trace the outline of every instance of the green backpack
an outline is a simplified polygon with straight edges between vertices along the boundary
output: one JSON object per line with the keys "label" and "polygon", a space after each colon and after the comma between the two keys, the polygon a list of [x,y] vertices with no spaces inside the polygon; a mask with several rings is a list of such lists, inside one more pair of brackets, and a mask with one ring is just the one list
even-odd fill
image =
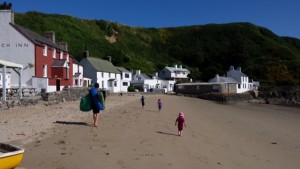
{"label": "green backpack", "polygon": [[88,112],[86,111],[91,111],[92,110],[91,103],[91,99],[88,93],[86,96],[81,98],[80,105],[80,110],[83,111]]}

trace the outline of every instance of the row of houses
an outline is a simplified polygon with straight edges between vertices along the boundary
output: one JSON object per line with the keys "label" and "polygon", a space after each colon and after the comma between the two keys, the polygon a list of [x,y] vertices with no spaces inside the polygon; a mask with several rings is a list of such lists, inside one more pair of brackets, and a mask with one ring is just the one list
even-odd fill
{"label": "row of houses", "polygon": [[[10,89],[17,88],[34,89],[35,93],[60,91],[65,87],[87,87],[96,83],[100,83],[100,88],[114,92],[126,92],[130,85],[139,90],[146,92],[160,89],[166,92],[173,91],[176,83],[179,79],[188,79],[190,71],[182,67],[182,65],[175,65],[172,67],[166,67],[158,72],[151,74],[144,74],[139,70],[129,71],[122,67],[117,67],[112,64],[111,57],[108,56],[106,60],[92,57],[90,57],[88,51],[84,51],[81,61],[75,60],[73,56],[68,52],[68,44],[63,41],[56,41],[55,33],[51,31],[46,32],[43,36],[14,23],[14,14],[12,11],[12,4],[6,6],[2,5],[0,11],[0,67],[4,67],[9,66],[10,70],[2,69],[0,76],[0,88]],[[236,85],[235,93],[243,92],[252,89],[254,83],[250,83],[248,77],[239,70],[235,70],[232,66],[226,77],[221,77],[218,75],[209,81],[210,84],[223,83]],[[182,84],[178,88],[182,88],[186,84]]]}
{"label": "row of houses", "polygon": [[218,74],[213,78],[212,78],[207,82],[203,83],[186,83],[178,84],[177,87],[176,91],[177,93],[186,94],[199,94],[215,92],[220,93],[243,93],[249,91],[253,91],[257,90],[259,86],[259,82],[257,81],[253,81],[253,79],[249,79],[249,77],[241,71],[241,67],[237,67],[235,70],[233,66],[230,66],[229,70],[227,71],[226,75],[220,76]]}

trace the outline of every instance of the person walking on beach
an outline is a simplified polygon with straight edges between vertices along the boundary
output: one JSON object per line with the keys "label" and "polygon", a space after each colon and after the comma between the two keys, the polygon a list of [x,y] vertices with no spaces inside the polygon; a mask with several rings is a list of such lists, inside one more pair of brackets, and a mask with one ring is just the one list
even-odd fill
{"label": "person walking on beach", "polygon": [[[91,98],[91,104],[93,112],[93,114],[94,126],[97,127],[98,125],[99,120],[99,116],[100,110],[103,110],[104,108],[104,100],[101,90],[100,92],[98,91],[99,85],[99,83],[95,83],[94,87],[93,87],[89,90],[89,94]],[[102,104],[101,102],[102,100]]]}
{"label": "person walking on beach", "polygon": [[160,98],[159,97],[157,104],[159,113],[161,111],[162,107],[162,102]]}
{"label": "person walking on beach", "polygon": [[180,112],[177,118],[176,117],[175,126],[178,124],[178,136],[182,136],[183,132],[183,126],[186,127],[185,119],[184,116],[183,112]]}
{"label": "person walking on beach", "polygon": [[142,96],[141,97],[140,103],[142,104],[142,109],[144,109],[145,103],[145,98],[146,97]]}

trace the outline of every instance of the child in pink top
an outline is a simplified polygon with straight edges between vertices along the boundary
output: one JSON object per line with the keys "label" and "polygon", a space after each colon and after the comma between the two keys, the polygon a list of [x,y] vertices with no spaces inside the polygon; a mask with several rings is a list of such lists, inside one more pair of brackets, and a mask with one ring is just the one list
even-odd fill
{"label": "child in pink top", "polygon": [[185,120],[183,112],[180,112],[175,122],[175,127],[178,123],[178,135],[181,136],[182,136],[183,130],[183,126],[186,127]]}

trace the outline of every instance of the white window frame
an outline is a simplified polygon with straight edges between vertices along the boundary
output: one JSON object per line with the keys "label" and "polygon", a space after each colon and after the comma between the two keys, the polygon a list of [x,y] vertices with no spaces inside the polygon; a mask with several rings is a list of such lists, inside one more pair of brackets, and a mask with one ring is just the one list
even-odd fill
{"label": "white window frame", "polygon": [[47,56],[48,49],[47,45],[44,45],[43,48],[43,56]]}
{"label": "white window frame", "polygon": [[60,59],[63,59],[63,52],[61,50],[60,55]]}
{"label": "white window frame", "polygon": [[56,56],[56,49],[54,48],[53,51],[52,56],[55,60]]}
{"label": "white window frame", "polygon": [[43,66],[43,77],[47,77],[47,64],[46,64],[44,65]]}

